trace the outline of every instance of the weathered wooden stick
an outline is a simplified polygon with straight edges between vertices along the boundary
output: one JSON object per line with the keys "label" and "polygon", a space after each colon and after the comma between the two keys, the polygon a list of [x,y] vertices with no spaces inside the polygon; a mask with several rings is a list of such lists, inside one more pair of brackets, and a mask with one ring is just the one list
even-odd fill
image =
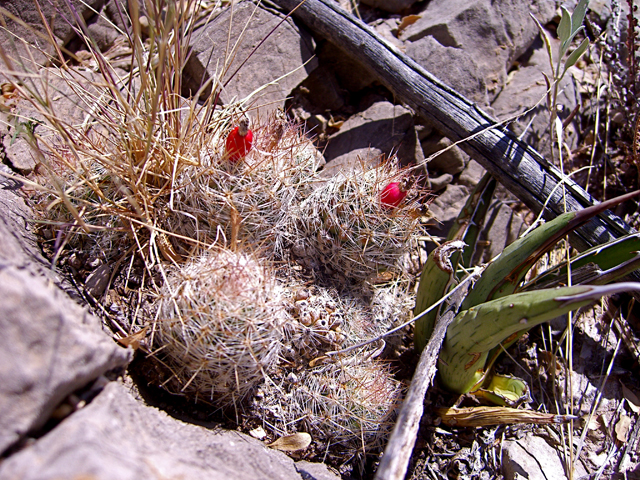
{"label": "weathered wooden stick", "polygon": [[423,413],[423,403],[427,389],[431,385],[437,369],[436,365],[441,346],[449,325],[456,315],[451,311],[438,319],[428,343],[422,352],[408,391],[398,415],[394,428],[375,475],[375,480],[401,480],[405,477],[419,428],[419,424]]}
{"label": "weathered wooden stick", "polygon": [[[313,32],[329,40],[367,68],[400,99],[404,101],[435,128],[453,141],[465,140],[459,146],[476,160],[502,184],[534,211],[540,211],[546,203],[545,217],[552,218],[566,210],[577,210],[597,202],[577,184],[568,178],[559,186],[563,177],[560,171],[550,164],[537,152],[497,122],[472,102],[445,85],[410,58],[376,34],[373,30],[329,0],[306,0],[301,4],[300,0],[270,0],[288,12],[297,7],[292,16],[300,20]],[[576,231],[577,248],[584,248],[601,244],[634,230],[618,217],[607,211]]]}

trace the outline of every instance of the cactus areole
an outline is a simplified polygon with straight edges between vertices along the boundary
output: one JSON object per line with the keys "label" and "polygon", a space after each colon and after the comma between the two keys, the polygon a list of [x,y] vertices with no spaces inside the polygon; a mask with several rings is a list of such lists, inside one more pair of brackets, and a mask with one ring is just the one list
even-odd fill
{"label": "cactus areole", "polygon": [[400,182],[392,182],[385,186],[380,195],[380,200],[383,208],[390,209],[398,207],[405,197],[412,184],[410,180],[406,179]]}
{"label": "cactus areole", "polygon": [[230,162],[235,163],[243,159],[251,149],[253,141],[253,133],[248,127],[249,123],[247,118],[243,118],[240,122],[238,126],[233,129],[229,134],[226,140],[226,154]]}

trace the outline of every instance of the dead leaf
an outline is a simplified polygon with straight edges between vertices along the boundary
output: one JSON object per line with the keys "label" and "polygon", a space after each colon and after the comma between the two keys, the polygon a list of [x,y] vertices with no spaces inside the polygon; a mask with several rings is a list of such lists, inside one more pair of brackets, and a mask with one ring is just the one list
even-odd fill
{"label": "dead leaf", "polygon": [[126,347],[130,347],[134,350],[140,349],[141,342],[146,336],[148,326],[142,327],[142,329],[135,333],[126,337],[117,339],[119,343],[120,343]]}
{"label": "dead leaf", "polygon": [[264,429],[260,426],[248,432],[253,437],[257,439],[262,440],[267,434]]}
{"label": "dead leaf", "polygon": [[305,449],[310,445],[312,439],[310,434],[303,432],[299,432],[294,434],[281,437],[267,446],[281,451],[292,452]]}
{"label": "dead leaf", "polygon": [[631,418],[623,414],[620,418],[615,427],[616,437],[619,442],[624,443],[627,441],[630,427],[631,423]]}
{"label": "dead leaf", "polygon": [[623,395],[629,404],[629,406],[633,412],[637,414],[640,413],[640,400],[636,394],[627,387],[621,382]]}
{"label": "dead leaf", "polygon": [[409,26],[416,22],[417,20],[421,18],[421,15],[409,15],[402,18],[400,23],[398,26],[398,35],[405,29]]}
{"label": "dead leaf", "polygon": [[333,128],[339,129],[343,126],[344,122],[344,120],[340,119],[335,119],[331,118],[327,123],[328,127]]}

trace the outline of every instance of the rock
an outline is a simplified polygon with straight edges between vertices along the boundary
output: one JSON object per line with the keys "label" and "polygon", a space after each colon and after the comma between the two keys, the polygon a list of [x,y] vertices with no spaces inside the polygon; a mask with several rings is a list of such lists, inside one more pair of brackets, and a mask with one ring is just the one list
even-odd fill
{"label": "rock", "polygon": [[344,122],[339,132],[331,136],[324,154],[328,163],[323,171],[323,175],[332,175],[337,169],[349,168],[357,162],[378,162],[381,155],[389,156],[394,152],[403,165],[411,163],[422,163],[423,159],[419,146],[411,112],[405,107],[394,105],[387,101],[377,101],[364,111],[353,116]]}
{"label": "rock", "polygon": [[465,169],[461,173],[458,178],[458,184],[463,185],[471,189],[475,187],[485,173],[485,169],[477,162],[474,160],[470,160]]}
{"label": "rock", "polygon": [[21,269],[29,269],[33,272],[44,275],[48,269],[48,265],[41,254],[34,235],[31,230],[31,224],[33,217],[33,213],[26,205],[23,198],[5,188],[0,190],[0,264],[16,266]]}
{"label": "rock", "polygon": [[[272,10],[257,6],[252,1],[241,1],[227,8],[210,22],[193,33],[190,46],[192,53],[184,68],[185,97],[194,94],[205,83],[210,80],[214,81],[222,69],[227,55],[231,60],[221,80],[225,86],[219,99],[225,104],[234,99],[241,100],[253,93],[250,103],[260,107],[256,113],[262,116],[284,106],[285,101],[293,88],[304,80],[317,64],[317,60],[312,58],[314,54],[314,46],[312,38],[306,31],[301,29],[289,18],[272,33],[272,29],[282,20],[282,15]],[[277,83],[257,92],[261,87],[277,80]],[[202,93],[203,97],[209,96],[211,90],[211,86]],[[252,52],[266,36],[266,41]],[[230,37],[232,45],[226,45]],[[234,73],[246,59],[239,71]],[[243,31],[248,22],[250,27]],[[239,44],[233,49],[239,39]]]}
{"label": "rock", "polygon": [[453,175],[446,173],[434,178],[429,177],[429,188],[433,194],[434,193],[438,192],[443,189],[448,185],[452,183],[453,179]]}
{"label": "rock", "polygon": [[[24,60],[30,58],[25,49],[25,44],[30,45],[29,51],[38,64],[45,65],[48,61],[47,55],[55,55],[55,48],[37,34],[48,36],[47,30],[43,25],[42,19],[32,0],[0,0],[0,6],[25,23],[19,23],[4,15],[2,16],[6,22],[5,28],[0,29],[0,44],[4,50],[12,59],[14,68],[21,69],[18,57],[22,56]],[[74,13],[86,20],[90,16],[104,4],[104,0],[71,0],[63,2],[44,1],[39,3],[42,12],[53,34],[55,42],[60,46],[66,45],[75,35],[74,27],[70,20],[74,18]],[[26,60],[28,69],[35,70],[30,60]],[[15,37],[24,41],[18,41]],[[31,29],[23,25],[28,25]]]}
{"label": "rock", "polygon": [[524,230],[525,225],[521,217],[514,212],[510,207],[499,201],[494,201],[488,211],[485,222],[479,236],[479,242],[471,262],[475,265],[488,262],[500,253],[510,244],[517,239]]}
{"label": "rock", "polygon": [[87,384],[109,370],[126,365],[130,361],[131,351],[120,347],[101,330],[101,322],[77,305],[53,284],[7,263],[0,263],[0,331],[4,332],[0,338],[0,452],[3,452],[30,432],[43,426],[55,408],[66,396]]}
{"label": "rock", "polygon": [[400,51],[404,50],[403,42],[397,38],[399,22],[399,18],[388,18],[384,19],[378,19],[368,25],[383,39]]}
{"label": "rock", "polygon": [[393,13],[399,13],[411,7],[418,0],[361,0],[361,4],[362,3],[381,10]]}
{"label": "rock", "polygon": [[112,381],[90,404],[70,416],[53,430],[28,447],[8,458],[0,466],[0,478],[40,479],[85,478],[110,480],[165,479],[169,478],[225,480],[229,479],[338,480],[325,467],[301,462],[297,465],[283,453],[269,449],[259,441],[241,433],[217,429],[213,430],[180,421],[155,408],[146,406],[136,401],[122,384]]}
{"label": "rock", "polygon": [[441,45],[432,35],[407,44],[406,54],[444,83],[469,99],[482,106],[488,105],[487,88],[483,72],[478,65],[474,57],[462,49]]}
{"label": "rock", "polygon": [[[69,68],[64,70],[53,68],[44,68],[39,70],[39,78],[33,79],[33,84],[41,96],[47,95],[50,105],[46,108],[52,112],[64,128],[71,130],[73,125],[80,125],[87,119],[91,119],[91,111],[86,98],[99,98],[104,91],[99,88],[105,82],[100,74],[85,70]],[[12,104],[10,113],[0,112],[0,136],[5,152],[0,151],[1,161],[12,167],[16,171],[26,175],[33,171],[40,159],[31,147],[30,129],[46,140],[50,145],[55,144],[64,145],[64,141],[55,133],[43,125],[51,125],[41,112],[45,107],[35,106],[28,101],[21,99]],[[47,150],[43,142],[39,142],[40,149]],[[100,127],[94,126],[94,132]],[[85,95],[84,99],[79,95]]]}
{"label": "rock", "polygon": [[325,41],[319,43],[317,50],[318,57],[321,64],[334,73],[341,87],[351,92],[357,92],[373,84],[376,79],[367,69],[355,60],[348,56],[341,50],[330,42]]}
{"label": "rock", "polygon": [[[507,71],[516,59],[524,53],[538,35],[537,27],[528,14],[533,13],[543,25],[555,16],[555,3],[547,0],[535,0],[531,2],[521,2],[517,0],[475,0],[471,1],[433,0],[428,3],[419,20],[400,33],[400,39],[412,42],[431,36],[444,47],[452,47],[463,50],[468,56],[476,61],[481,77],[486,82],[489,98],[493,98],[506,81]],[[452,68],[450,63],[440,64],[440,70]],[[444,72],[436,69],[431,71],[437,77]]]}
{"label": "rock", "polygon": [[[542,72],[550,76],[548,59],[539,65],[525,66],[513,72],[504,88],[492,104],[495,113],[500,121],[514,119],[508,126],[518,137],[524,133],[522,139],[550,160],[551,147],[550,143],[549,126],[550,113],[547,107],[546,96],[547,87]],[[560,83],[560,88],[557,102],[560,107],[559,112],[559,118],[566,119],[578,103],[577,94],[574,87],[574,81],[572,77],[572,68],[567,73]],[[563,140],[572,150],[576,148],[579,128],[579,115],[575,120],[569,123],[563,131]],[[532,58],[539,59],[538,54]],[[557,146],[553,149],[557,152]]]}
{"label": "rock", "polygon": [[449,184],[444,191],[429,205],[429,211],[433,216],[435,223],[433,227],[429,227],[429,234],[435,236],[446,237],[454,221],[467,200],[470,190],[463,186],[451,184]]}
{"label": "rock", "polygon": [[[530,434],[520,440],[504,440],[502,450],[502,470],[506,480],[526,479],[531,480],[546,480],[551,479],[558,480],[567,478],[560,457],[560,452],[551,446],[542,438]],[[580,463],[576,462],[576,469],[574,473],[574,478],[581,478],[588,473]]]}
{"label": "rock", "polygon": [[296,462],[295,466],[298,472],[300,473],[302,480],[336,480],[336,475],[331,472],[325,464],[308,462],[303,460]]}
{"label": "rock", "polygon": [[425,158],[441,151],[443,152],[428,161],[429,172],[434,171],[455,175],[463,171],[469,161],[468,155],[461,150],[458,146],[451,147],[452,143],[448,138],[435,136],[421,143]]}
{"label": "rock", "polygon": [[[12,170],[23,175],[29,175],[38,163],[27,139],[21,136],[13,136],[12,132],[8,132],[2,136],[0,148],[2,151],[2,161],[11,167]],[[3,125],[0,130],[4,130]]]}
{"label": "rock", "polygon": [[[114,45],[115,41],[121,34],[114,25],[118,25],[122,30],[123,24],[123,20],[120,16],[114,1],[110,1],[102,9],[98,15],[95,15],[91,22],[88,23],[87,28],[89,35],[101,52],[105,52]],[[120,5],[121,12],[126,12],[127,10],[123,9],[124,5]]]}

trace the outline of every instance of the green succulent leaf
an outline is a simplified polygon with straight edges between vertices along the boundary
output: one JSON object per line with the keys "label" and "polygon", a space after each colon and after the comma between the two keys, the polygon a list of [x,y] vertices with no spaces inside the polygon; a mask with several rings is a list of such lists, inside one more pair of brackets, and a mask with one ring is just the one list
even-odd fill
{"label": "green succulent leaf", "polygon": [[[414,313],[416,317],[430,307],[446,294],[458,265],[462,251],[462,266],[468,266],[474,251],[478,236],[489,206],[491,198],[496,186],[496,180],[487,172],[480,180],[448,233],[447,242],[430,254],[423,268],[417,293]],[[414,344],[417,351],[422,351],[428,342],[441,309],[437,308],[427,313],[416,320],[414,334]]]}
{"label": "green succulent leaf", "polygon": [[[570,269],[572,273],[572,284],[588,283],[593,284],[602,284],[616,281],[637,268],[640,260],[640,233],[634,233],[614,240],[606,244],[597,246],[585,251],[570,259]],[[560,264],[543,272],[522,287],[522,290],[530,290],[560,285],[568,280],[567,260]],[[589,275],[585,278],[580,275],[585,273]]]}
{"label": "green succulent leaf", "polygon": [[531,231],[528,235],[520,238],[510,245],[490,264],[486,268],[472,290],[467,296],[461,306],[461,310],[468,309],[485,301],[514,293],[525,275],[539,258],[553,247],[560,238],[587,222],[594,216],[603,211],[640,194],[639,190],[578,211],[565,213]]}
{"label": "green succulent leaf", "polygon": [[497,405],[514,407],[525,400],[528,394],[528,388],[525,382],[520,378],[508,375],[500,375],[494,374],[490,380],[489,384],[479,389],[472,392],[475,396],[483,398]]}
{"label": "green succulent leaf", "polygon": [[422,351],[428,342],[442,306],[424,314],[419,315],[432,306],[446,294],[449,286],[451,284],[456,266],[450,262],[454,255],[458,258],[458,254],[465,246],[464,242],[457,240],[452,240],[444,243],[429,255],[422,272],[416,298],[416,305],[413,313],[416,318],[414,333],[414,344],[417,351]]}
{"label": "green succulent leaf", "polygon": [[586,306],[603,296],[630,290],[640,290],[640,283],[621,283],[605,286],[579,286],[540,290],[515,294],[493,300],[460,312],[449,327],[439,358],[439,372],[442,383],[447,389],[462,394],[470,391],[477,385],[480,372],[484,368],[489,351],[510,336],[581,307]]}

